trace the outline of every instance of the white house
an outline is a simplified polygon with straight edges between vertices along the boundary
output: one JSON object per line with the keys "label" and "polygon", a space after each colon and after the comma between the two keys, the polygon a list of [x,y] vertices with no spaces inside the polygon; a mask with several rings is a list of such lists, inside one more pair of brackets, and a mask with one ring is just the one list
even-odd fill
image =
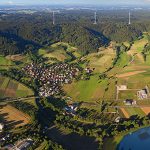
{"label": "white house", "polygon": [[149,98],[148,97],[147,90],[145,89],[143,89],[137,92],[137,94],[138,98],[142,100],[145,99]]}
{"label": "white house", "polygon": [[117,90],[120,91],[127,90],[127,86],[125,85],[119,85],[118,87],[117,85]]}

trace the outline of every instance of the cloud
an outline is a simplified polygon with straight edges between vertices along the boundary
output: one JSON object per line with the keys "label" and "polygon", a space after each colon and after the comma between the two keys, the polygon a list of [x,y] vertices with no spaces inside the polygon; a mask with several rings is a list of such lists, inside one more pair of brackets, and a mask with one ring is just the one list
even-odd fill
{"label": "cloud", "polygon": [[6,4],[13,5],[14,3],[14,2],[10,0],[11,1],[6,2]]}

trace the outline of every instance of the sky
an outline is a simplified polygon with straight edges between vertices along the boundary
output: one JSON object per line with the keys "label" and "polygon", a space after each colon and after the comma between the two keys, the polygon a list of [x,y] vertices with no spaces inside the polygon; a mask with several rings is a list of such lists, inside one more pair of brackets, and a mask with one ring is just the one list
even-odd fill
{"label": "sky", "polygon": [[89,5],[87,4],[100,5],[116,5],[120,4],[125,5],[132,5],[137,4],[142,5],[146,4],[144,5],[150,5],[150,0],[0,0],[0,5],[16,5],[20,4],[25,5],[34,5],[32,4],[39,5],[44,5],[48,4],[52,5],[53,3],[53,5],[58,4],[68,4],[72,5],[77,4],[84,4]]}

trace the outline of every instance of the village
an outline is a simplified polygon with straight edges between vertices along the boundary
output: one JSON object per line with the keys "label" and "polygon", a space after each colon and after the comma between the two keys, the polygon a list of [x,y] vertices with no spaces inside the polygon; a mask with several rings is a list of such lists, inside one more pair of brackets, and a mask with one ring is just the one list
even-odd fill
{"label": "village", "polygon": [[46,68],[43,67],[39,65],[32,63],[26,66],[22,69],[27,75],[33,79],[37,79],[41,85],[40,89],[39,90],[39,95],[43,97],[48,97],[57,94],[61,92],[61,87],[63,84],[67,84],[72,82],[73,78],[77,76],[79,71],[79,69],[73,66],[66,63],[62,63],[51,65],[50,67]]}

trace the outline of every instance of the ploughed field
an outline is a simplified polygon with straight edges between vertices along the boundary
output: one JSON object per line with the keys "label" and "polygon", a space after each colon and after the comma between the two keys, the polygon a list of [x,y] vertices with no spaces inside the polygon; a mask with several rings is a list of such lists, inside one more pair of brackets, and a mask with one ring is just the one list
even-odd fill
{"label": "ploughed field", "polygon": [[16,81],[12,80],[9,78],[0,76],[0,98],[11,97],[23,97],[30,96],[34,95],[33,91],[27,87],[23,85]]}
{"label": "ploughed field", "polygon": [[29,123],[31,119],[27,114],[25,114],[17,109],[9,105],[2,105],[4,106],[0,106],[0,115],[4,121],[5,124],[8,128],[13,129],[17,127],[23,126]]}

